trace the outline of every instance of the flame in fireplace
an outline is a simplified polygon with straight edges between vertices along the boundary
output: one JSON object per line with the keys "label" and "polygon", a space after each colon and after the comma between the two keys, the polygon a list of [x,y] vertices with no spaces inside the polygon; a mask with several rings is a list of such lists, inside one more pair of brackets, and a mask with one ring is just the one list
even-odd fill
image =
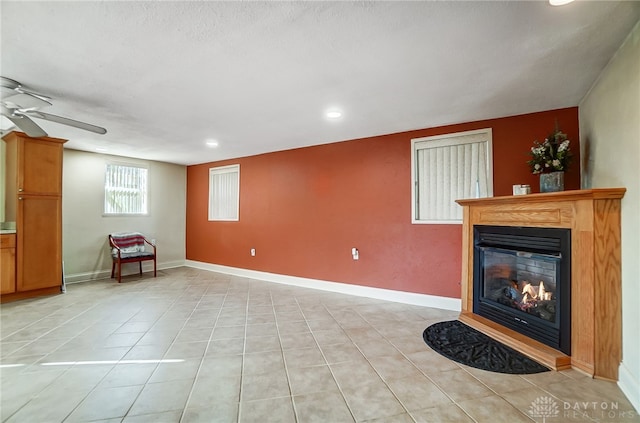
{"label": "flame in fireplace", "polygon": [[527,281],[523,281],[524,285],[522,292],[523,296],[521,303],[525,304],[539,300],[548,301],[552,299],[552,293],[546,291],[543,281],[540,281],[538,286],[533,285]]}

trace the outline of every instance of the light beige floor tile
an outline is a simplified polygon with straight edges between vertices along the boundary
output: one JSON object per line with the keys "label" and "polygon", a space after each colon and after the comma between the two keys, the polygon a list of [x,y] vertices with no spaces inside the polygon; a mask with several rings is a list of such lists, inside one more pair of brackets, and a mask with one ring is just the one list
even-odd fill
{"label": "light beige floor tile", "polygon": [[445,371],[456,370],[460,368],[455,362],[444,357],[432,351],[422,351],[420,352],[406,354],[406,357],[423,372],[428,375]]}
{"label": "light beige floor tile", "polygon": [[129,322],[125,323],[113,332],[115,333],[144,333],[151,329],[154,322],[140,321],[136,321],[134,322]]}
{"label": "light beige floor tile", "polygon": [[213,326],[211,327],[192,327],[183,329],[177,336],[175,339],[175,343],[191,342],[204,341],[208,341],[210,338],[213,330]]}
{"label": "light beige floor tile", "polygon": [[10,423],[39,422],[37,423],[61,422],[76,408],[89,393],[92,389],[85,387],[63,390],[51,385],[41,392],[34,398],[21,408],[6,421]]}
{"label": "light beige floor tile", "polygon": [[100,387],[104,388],[126,386],[143,385],[148,381],[158,364],[118,364],[112,368],[110,372],[100,381]]}
{"label": "light beige floor tile", "polygon": [[244,364],[243,375],[253,375],[278,371],[284,371],[284,359],[281,351],[269,351],[267,352],[253,353],[244,355]]}
{"label": "light beige floor tile", "polygon": [[137,345],[131,348],[126,354],[123,358],[126,360],[158,360],[162,359],[165,355],[169,348],[169,344],[163,345],[159,345],[155,344],[153,345]]}
{"label": "light beige floor tile", "polygon": [[164,358],[171,359],[178,359],[199,358],[203,357],[208,344],[209,343],[201,341],[199,342],[175,343],[166,351]]}
{"label": "light beige floor tile", "polygon": [[343,362],[330,365],[331,370],[337,382],[341,389],[356,388],[370,383],[382,381],[379,376],[368,362],[364,358],[356,361]]}
{"label": "light beige floor tile", "polygon": [[328,366],[324,365],[320,366],[289,368],[288,371],[291,394],[294,395],[299,395],[324,391],[335,391],[337,387],[336,383]]}
{"label": "light beige floor tile", "polygon": [[283,352],[287,368],[307,367],[327,364],[322,353],[318,347],[310,347],[312,348],[293,349],[287,350]]}
{"label": "light beige floor tile", "polygon": [[240,376],[242,373],[243,359],[241,355],[235,356],[207,357],[202,361],[198,376],[199,377],[206,377],[219,378]]}
{"label": "light beige floor tile", "polygon": [[245,339],[241,338],[232,338],[228,339],[224,339],[214,340],[210,341],[208,346],[205,352],[206,357],[222,356],[233,355],[237,355],[242,354],[245,348]]}
{"label": "light beige floor tile", "polygon": [[362,421],[362,423],[414,423],[413,418],[407,413],[402,413],[402,414],[391,416]]}
{"label": "light beige floor tile", "polygon": [[161,363],[156,368],[147,383],[152,383],[165,382],[184,379],[189,379],[193,381],[202,361],[198,359],[185,359],[184,361]]}
{"label": "light beige floor tile", "polygon": [[435,373],[429,376],[433,382],[437,384],[439,388],[449,396],[456,402],[468,399],[472,399],[486,397],[494,394],[492,391],[468,373],[460,368],[456,370]]}
{"label": "light beige floor tile", "polygon": [[310,329],[305,321],[278,321],[277,324],[279,335],[299,334],[304,333],[310,333]]}
{"label": "light beige floor tile", "polygon": [[299,309],[295,308],[297,309],[290,311],[276,311],[276,319],[278,323],[287,322],[302,321],[304,320],[304,316]]}
{"label": "light beige floor tile", "polygon": [[284,397],[282,398],[272,398],[265,400],[247,401],[240,404],[239,422],[244,423],[295,423],[296,419],[294,414],[291,397]]}
{"label": "light beige floor tile", "polygon": [[391,344],[385,340],[378,341],[364,340],[362,341],[355,341],[356,346],[357,346],[365,357],[369,358],[381,356],[387,356],[397,354],[399,351]]}
{"label": "light beige floor tile", "polygon": [[177,381],[165,382],[145,385],[145,386],[129,411],[128,415],[136,415],[178,410],[183,410],[194,380],[179,380]]}
{"label": "light beige floor tile", "polygon": [[520,375],[497,373],[474,368],[466,366],[463,366],[464,369],[489,387],[490,389],[499,394],[512,391],[529,388],[535,386]]}
{"label": "light beige floor tile", "polygon": [[313,335],[318,345],[323,346],[327,346],[331,345],[347,343],[351,342],[351,340],[348,336],[343,330],[338,328],[339,329],[332,329],[312,330]]}
{"label": "light beige floor tile", "polygon": [[275,320],[275,316],[272,311],[272,313],[268,314],[251,314],[250,312],[247,318],[247,323],[248,325],[259,324],[274,323],[276,319]]}
{"label": "light beige floor tile", "polygon": [[329,330],[337,330],[342,331],[342,327],[325,311],[324,311],[319,314],[320,317],[308,316],[308,313],[304,313],[307,320],[308,325],[312,331]]}
{"label": "light beige floor tile", "polygon": [[190,395],[188,405],[189,407],[202,408],[221,401],[230,402],[239,402],[241,379],[240,375],[235,376],[213,377],[198,377],[196,380]]}
{"label": "light beige floor tile", "polygon": [[102,344],[102,347],[108,348],[111,347],[115,347],[134,346],[145,334],[145,332],[128,332],[126,333],[114,333],[108,336]]}
{"label": "light beige floor tile", "polygon": [[462,401],[457,404],[474,419],[480,422],[489,421],[497,423],[514,423],[516,422],[531,423],[531,418],[527,416],[500,397],[494,395],[478,399]]}
{"label": "light beige floor tile", "polygon": [[127,415],[122,421],[122,423],[179,423],[182,415],[182,410],[175,410],[177,411],[172,411],[156,413],[152,413],[143,415]]}
{"label": "light beige floor tile", "polygon": [[411,335],[413,336],[408,336],[398,337],[400,336],[391,337],[389,340],[395,347],[403,353],[408,355],[413,353],[417,353],[430,350],[430,348],[424,341],[420,335]]}
{"label": "light beige floor tile", "polygon": [[180,423],[236,423],[238,420],[238,402],[217,401],[211,403],[204,407],[187,407],[181,420]]}
{"label": "light beige floor tile", "polygon": [[432,423],[436,422],[441,423],[474,423],[474,420],[455,404],[447,404],[449,405],[444,405],[417,410],[410,413],[414,419],[416,423]]}
{"label": "light beige floor tile", "polygon": [[232,326],[216,326],[211,337],[212,340],[216,340],[234,338],[244,338],[245,334],[245,325],[234,325]]}
{"label": "light beige floor tile", "polygon": [[137,386],[133,386],[102,388],[92,391],[72,413],[64,422],[85,422],[99,419],[124,417],[143,387],[141,384]]}
{"label": "light beige floor tile", "polygon": [[280,339],[283,351],[284,350],[299,349],[304,348],[313,347],[317,345],[314,336],[310,333],[299,333],[297,334],[280,334]]}
{"label": "light beige floor tile", "polygon": [[388,417],[403,413],[405,410],[385,384],[381,380],[369,383],[353,388],[343,388],[342,391],[346,401],[357,421]]}
{"label": "light beige floor tile", "polygon": [[272,335],[270,336],[248,337],[247,336],[245,344],[245,352],[248,353],[260,352],[269,351],[277,351],[281,350],[280,340],[277,335]]}
{"label": "light beige floor tile", "polygon": [[329,364],[334,364],[349,361],[355,360],[359,360],[363,359],[363,355],[357,347],[351,342],[346,343],[330,345],[321,345],[322,351],[326,359]]}
{"label": "light beige floor tile", "polygon": [[274,321],[270,323],[263,323],[247,325],[246,328],[246,337],[263,336],[277,336],[278,334],[277,327]]}
{"label": "light beige floor tile", "polygon": [[248,401],[289,396],[290,390],[286,374],[284,370],[280,370],[250,375],[243,375],[242,379],[241,402]]}
{"label": "light beige floor tile", "polygon": [[430,407],[448,404],[452,403],[451,399],[446,395],[432,382],[423,375],[416,375],[408,377],[388,380],[387,384],[405,408],[410,411],[415,411]]}
{"label": "light beige floor tile", "polygon": [[554,401],[561,406],[561,400],[552,396],[552,395],[538,387],[533,386],[528,388],[508,392],[501,394],[501,397],[511,404],[516,409],[526,413],[535,401],[541,398],[547,399],[548,398]]}
{"label": "light beige floor tile", "polygon": [[400,378],[412,376],[422,375],[419,369],[401,355],[400,353],[388,356],[371,357],[369,361],[381,378],[385,380],[388,380],[392,378]]}
{"label": "light beige floor tile", "polygon": [[178,332],[170,331],[169,332],[158,330],[151,330],[146,332],[137,343],[136,346],[151,345],[163,345],[168,347],[174,340],[176,337]]}
{"label": "light beige floor tile", "polygon": [[294,396],[294,401],[297,418],[299,423],[352,423],[355,421],[343,397],[337,390],[333,392],[325,392]]}

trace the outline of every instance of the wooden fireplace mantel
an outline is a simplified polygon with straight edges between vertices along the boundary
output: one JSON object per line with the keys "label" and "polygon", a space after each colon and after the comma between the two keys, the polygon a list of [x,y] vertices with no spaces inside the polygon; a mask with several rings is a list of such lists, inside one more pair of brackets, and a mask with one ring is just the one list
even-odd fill
{"label": "wooden fireplace mantel", "polygon": [[[621,188],[566,191],[525,195],[456,200],[463,208],[462,302],[461,321],[487,334],[556,370],[560,370],[572,367],[595,377],[611,380],[618,380],[618,369],[621,359],[621,255],[620,248],[621,228],[620,203],[626,189]],[[571,357],[565,354],[473,313],[473,225],[517,226],[571,229]]]}

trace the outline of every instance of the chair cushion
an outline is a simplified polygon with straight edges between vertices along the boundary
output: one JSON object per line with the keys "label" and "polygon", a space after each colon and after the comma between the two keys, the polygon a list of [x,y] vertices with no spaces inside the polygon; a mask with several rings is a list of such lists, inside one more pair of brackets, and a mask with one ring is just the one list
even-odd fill
{"label": "chair cushion", "polygon": [[[123,259],[138,258],[142,258],[146,257],[153,258],[154,256],[153,252],[133,252],[129,253],[121,253],[120,257]],[[117,252],[114,257],[117,258]]]}
{"label": "chair cushion", "polygon": [[[145,244],[144,237],[141,233],[135,232],[123,232],[121,233],[117,233],[111,234],[111,239],[112,237],[114,243],[120,248],[121,254],[126,253],[141,253],[145,252]],[[112,255],[117,258],[117,249],[112,247]]]}

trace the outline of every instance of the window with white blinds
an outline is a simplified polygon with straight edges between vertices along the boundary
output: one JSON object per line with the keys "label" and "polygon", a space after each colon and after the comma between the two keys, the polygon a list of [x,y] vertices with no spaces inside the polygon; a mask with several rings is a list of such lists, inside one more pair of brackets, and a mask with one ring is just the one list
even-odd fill
{"label": "window with white blinds", "polygon": [[104,215],[144,215],[148,214],[148,169],[144,167],[116,164],[107,164],[105,177],[104,204]]}
{"label": "window with white blinds", "polygon": [[488,197],[493,195],[492,176],[492,133],[490,128],[479,130],[422,138],[412,140],[412,195],[413,223],[462,223],[462,209],[454,200],[462,199]]}
{"label": "window with white blinds", "polygon": [[239,221],[239,199],[240,177],[240,165],[231,165],[229,166],[218,167],[209,169],[209,197],[208,220],[213,221]]}

